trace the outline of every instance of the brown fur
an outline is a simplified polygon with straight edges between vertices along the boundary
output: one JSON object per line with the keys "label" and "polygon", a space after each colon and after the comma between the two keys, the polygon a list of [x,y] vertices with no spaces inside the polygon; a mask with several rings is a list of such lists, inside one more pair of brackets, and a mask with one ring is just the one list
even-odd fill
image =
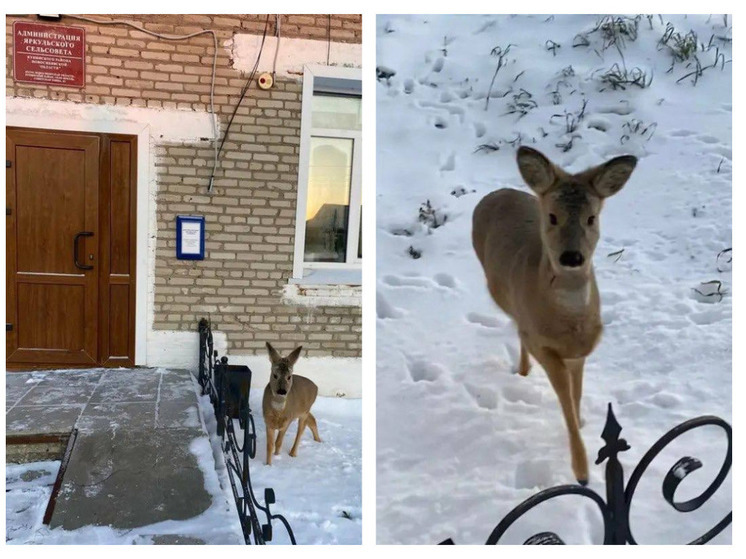
{"label": "brown fur", "polygon": [[[569,434],[572,468],[579,483],[588,483],[587,456],[580,433],[580,403],[585,360],[591,353],[601,338],[600,300],[591,260],[599,237],[599,215],[605,198],[614,194],[622,188],[635,167],[636,159],[630,156],[617,157],[597,167],[572,175],[556,167],[541,152],[522,146],[516,155],[521,176],[537,196],[511,189],[502,189],[486,195],[474,210],[472,237],[474,249],[483,267],[489,291],[498,306],[516,321],[522,346],[518,372],[525,377],[530,369],[529,353],[544,367],[559,400]],[[562,256],[572,252],[582,263],[569,268]]]}
{"label": "brown fur", "polygon": [[282,357],[268,342],[267,348],[272,366],[269,382],[264,391],[262,408],[266,427],[267,447],[266,464],[271,465],[272,454],[279,455],[286,431],[294,420],[298,418],[298,428],[295,440],[289,455],[295,457],[302,433],[307,425],[311,430],[315,441],[320,442],[316,421],[310,410],[317,396],[318,388],[311,380],[293,373],[293,366],[299,357],[302,346],[297,348],[286,357]]}

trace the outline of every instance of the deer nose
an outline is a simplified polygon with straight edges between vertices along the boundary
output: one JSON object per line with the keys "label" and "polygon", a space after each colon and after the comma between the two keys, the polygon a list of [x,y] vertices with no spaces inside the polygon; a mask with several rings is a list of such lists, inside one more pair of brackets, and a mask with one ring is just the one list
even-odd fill
{"label": "deer nose", "polygon": [[576,251],[566,251],[561,254],[559,261],[561,265],[565,267],[577,267],[581,266],[584,262],[584,257],[580,252]]}
{"label": "deer nose", "polygon": [[278,395],[286,395],[287,393],[288,392],[284,389],[278,389],[277,392]]}

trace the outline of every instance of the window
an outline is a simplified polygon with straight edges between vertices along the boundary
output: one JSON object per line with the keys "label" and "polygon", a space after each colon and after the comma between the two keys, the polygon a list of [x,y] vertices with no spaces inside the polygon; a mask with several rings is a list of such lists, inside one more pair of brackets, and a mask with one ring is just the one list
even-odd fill
{"label": "window", "polygon": [[362,256],[361,134],[362,122],[361,73],[359,69],[317,66],[306,66],[304,70],[296,232],[293,277],[296,282],[360,284]]}

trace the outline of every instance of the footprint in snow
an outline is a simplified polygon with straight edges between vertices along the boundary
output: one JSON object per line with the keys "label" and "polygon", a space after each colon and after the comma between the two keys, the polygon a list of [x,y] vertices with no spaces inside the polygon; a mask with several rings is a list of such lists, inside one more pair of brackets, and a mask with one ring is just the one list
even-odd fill
{"label": "footprint in snow", "polygon": [[440,57],[434,62],[432,69],[432,71],[437,73],[441,72],[444,66],[445,61],[444,58]]}
{"label": "footprint in snow", "polygon": [[539,406],[542,402],[542,393],[536,386],[528,381],[521,382],[517,381],[503,386],[501,390],[503,399],[512,403],[522,403],[534,406]]}
{"label": "footprint in snow", "polygon": [[389,303],[380,292],[377,292],[376,297],[376,310],[377,318],[382,319],[397,319],[402,317],[405,313],[403,310],[396,307]]}
{"label": "footprint in snow", "polygon": [[464,386],[467,392],[475,402],[477,406],[483,409],[492,410],[496,409],[498,405],[498,396],[496,391],[488,386],[475,384],[466,382]]}
{"label": "footprint in snow", "polygon": [[475,312],[471,312],[466,315],[466,320],[470,323],[483,327],[488,328],[498,328],[502,326],[502,322],[496,317],[485,315]]}
{"label": "footprint in snow", "polygon": [[694,323],[698,325],[709,325],[721,321],[724,317],[724,313],[722,308],[717,308],[712,310],[700,312],[696,312],[689,315],[689,319]]}
{"label": "footprint in snow", "polygon": [[420,276],[406,276],[386,275],[381,278],[381,282],[388,286],[393,287],[422,288],[429,288],[433,286],[433,282],[428,278]]}
{"label": "footprint in snow", "polygon": [[679,396],[671,393],[665,392],[659,392],[661,393],[655,394],[651,400],[655,405],[659,407],[668,409],[676,407],[682,405],[682,398]]}
{"label": "footprint in snow", "polygon": [[457,281],[454,277],[449,274],[443,273],[437,273],[433,278],[439,287],[450,289],[455,289],[457,286]]}
{"label": "footprint in snow", "polygon": [[451,153],[445,157],[441,162],[440,167],[440,171],[447,172],[454,171],[456,167],[456,158],[454,153]]}
{"label": "footprint in snow", "polygon": [[696,132],[690,130],[684,129],[680,129],[678,130],[674,130],[669,133],[669,136],[675,138],[680,138],[692,136],[696,134]]}
{"label": "footprint in snow", "polygon": [[435,381],[447,372],[444,367],[436,363],[423,359],[411,359],[407,358],[407,369],[412,380],[416,382],[426,381],[431,382]]}
{"label": "footprint in snow", "polygon": [[515,477],[515,487],[518,489],[526,489],[545,488],[553,485],[553,478],[556,465],[552,460],[533,460],[527,460],[520,463],[516,466]]}
{"label": "footprint in snow", "polygon": [[638,402],[661,392],[661,387],[649,381],[643,380],[634,381],[620,388],[612,390],[612,393],[619,403],[623,405],[634,402]]}

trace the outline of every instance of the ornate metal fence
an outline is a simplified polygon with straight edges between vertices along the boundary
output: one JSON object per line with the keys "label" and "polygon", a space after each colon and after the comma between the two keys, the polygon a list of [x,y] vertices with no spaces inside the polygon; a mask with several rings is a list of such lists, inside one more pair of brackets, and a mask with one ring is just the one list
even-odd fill
{"label": "ornate metal fence", "polygon": [[[715,479],[701,494],[687,501],[679,502],[675,500],[676,490],[685,477],[702,466],[701,460],[689,456],[681,458],[670,468],[663,481],[662,492],[664,499],[678,512],[690,512],[698,509],[718,490],[730,471],[732,460],[732,430],[728,423],[716,416],[703,416],[689,420],[672,429],[657,441],[645,454],[634,470],[625,488],[623,469],[617,455],[630,448],[625,439],[619,437],[622,431],[609,403],[606,423],[601,437],[607,443],[598,451],[597,466],[606,460],[606,500],[592,489],[578,485],[565,485],[549,488],[529,498],[515,508],[498,523],[487,540],[486,544],[497,544],[508,528],[530,510],[549,499],[565,495],[579,495],[591,499],[598,507],[602,515],[604,527],[604,544],[637,544],[630,527],[630,512],[632,500],[639,482],[649,465],[663,449],[679,436],[695,428],[710,425],[722,428],[727,438],[727,452],[723,463]],[[710,530],[690,542],[690,544],[705,544],[725,529],[732,521],[732,510]],[[541,532],[527,539],[523,545],[543,545],[564,544],[561,538],[553,532]],[[441,544],[455,544],[451,538]]]}
{"label": "ornate metal fence", "polygon": [[[217,423],[217,433],[220,438],[239,518],[246,543],[262,545],[272,540],[272,520],[279,520],[286,529],[292,544],[296,544],[293,530],[284,516],[272,513],[269,506],[275,502],[274,489],[266,488],[264,492],[264,506],[260,503],[254,494],[251,481],[249,462],[256,454],[256,430],[249,402],[252,373],[249,367],[228,365],[227,357],[218,358],[214,347],[210,321],[203,318],[199,323],[200,346],[199,353],[199,380],[203,395],[209,395],[214,410]],[[258,510],[266,516],[266,523],[261,524]],[[241,432],[236,431],[235,421]]]}

